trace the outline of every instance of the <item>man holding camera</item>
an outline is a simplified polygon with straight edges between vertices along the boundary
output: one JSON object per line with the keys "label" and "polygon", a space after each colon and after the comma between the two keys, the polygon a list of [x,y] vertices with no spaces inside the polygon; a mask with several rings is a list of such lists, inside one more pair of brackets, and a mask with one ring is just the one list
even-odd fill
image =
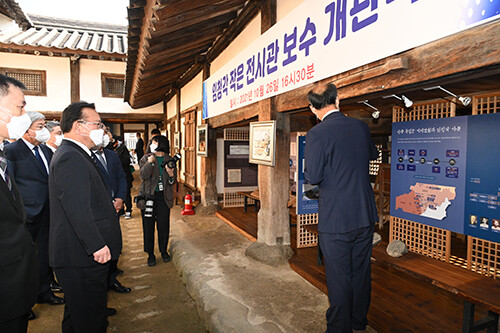
{"label": "man holding camera", "polygon": [[158,242],[161,255],[164,262],[169,262],[171,259],[167,251],[169,237],[170,217],[170,210],[173,205],[174,197],[173,186],[176,180],[175,177],[176,172],[175,163],[175,159],[168,155],[168,139],[164,136],[160,135],[153,138],[151,145],[151,153],[144,156],[139,162],[140,168],[140,176],[142,181],[139,190],[139,196],[138,207],[141,211],[143,226],[144,246],[144,250],[148,255],[147,266],[154,266],[156,263],[156,258],[154,254],[154,243],[155,223],[158,233]]}

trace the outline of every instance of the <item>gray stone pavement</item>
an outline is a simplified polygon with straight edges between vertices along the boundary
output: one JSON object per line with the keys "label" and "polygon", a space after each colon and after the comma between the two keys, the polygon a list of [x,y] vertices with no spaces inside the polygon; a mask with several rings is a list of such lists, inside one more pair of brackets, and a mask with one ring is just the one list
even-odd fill
{"label": "gray stone pavement", "polygon": [[296,273],[287,264],[276,268],[261,263],[245,256],[245,250],[252,243],[213,215],[180,216],[180,207],[175,207],[172,212],[170,251],[175,265],[180,273],[189,293],[196,303],[200,314],[204,320],[206,329],[212,332],[322,332],[326,329],[324,315],[328,305],[327,297]]}

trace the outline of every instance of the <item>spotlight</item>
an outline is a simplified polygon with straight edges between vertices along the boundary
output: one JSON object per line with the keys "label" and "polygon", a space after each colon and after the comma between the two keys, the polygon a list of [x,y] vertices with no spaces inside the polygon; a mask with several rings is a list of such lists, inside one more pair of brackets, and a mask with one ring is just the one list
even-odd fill
{"label": "spotlight", "polygon": [[403,101],[404,105],[406,108],[410,108],[413,104],[413,103],[410,99],[403,95],[400,97],[394,94],[386,96],[383,96],[383,98],[388,98],[393,97],[398,99],[402,101]]}
{"label": "spotlight", "polygon": [[434,87],[423,88],[423,90],[427,91],[432,90],[439,89],[456,98],[461,102],[463,106],[467,106],[470,104],[471,100],[471,98],[469,97],[463,97],[455,94],[447,90],[440,86],[432,86]]}
{"label": "spotlight", "polygon": [[363,104],[373,109],[374,110],[371,115],[374,119],[378,119],[380,116],[380,111],[376,108],[368,103],[368,100],[363,100],[365,101],[360,101],[357,103]]}

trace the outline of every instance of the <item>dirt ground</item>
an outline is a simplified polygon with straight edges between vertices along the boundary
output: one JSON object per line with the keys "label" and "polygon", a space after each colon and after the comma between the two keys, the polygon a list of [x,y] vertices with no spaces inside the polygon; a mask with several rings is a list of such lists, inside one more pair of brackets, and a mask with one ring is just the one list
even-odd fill
{"label": "dirt ground", "polygon": [[[108,291],[108,307],[117,308],[117,314],[109,318],[108,332],[169,333],[192,333],[205,332],[204,325],[197,312],[196,306],[193,300],[188,294],[185,287],[172,262],[163,263],[156,243],[156,250],[157,264],[153,267],[147,267],[147,255],[143,252],[142,225],[139,210],[134,209],[131,219],[120,218],[123,237],[123,250],[117,266],[125,272],[117,278],[123,285],[132,288],[131,292],[127,294],[119,294],[113,291]],[[43,304],[37,304],[33,309],[38,318],[29,322],[28,333],[44,333],[61,332],[61,324],[64,309],[64,305],[54,306]],[[134,182],[134,193],[139,183]]]}

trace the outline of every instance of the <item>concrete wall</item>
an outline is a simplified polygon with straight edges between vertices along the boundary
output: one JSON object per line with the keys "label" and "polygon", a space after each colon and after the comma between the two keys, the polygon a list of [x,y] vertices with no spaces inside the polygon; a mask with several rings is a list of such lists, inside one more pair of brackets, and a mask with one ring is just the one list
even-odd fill
{"label": "concrete wall", "polygon": [[163,107],[161,103],[148,107],[134,110],[128,104],[124,102],[123,98],[106,97],[102,97],[101,73],[109,73],[124,74],[126,69],[126,63],[121,61],[102,61],[98,60],[80,59],[80,99],[95,103],[96,107],[99,112],[120,113],[135,113],[139,112],[148,113],[163,113]]}

